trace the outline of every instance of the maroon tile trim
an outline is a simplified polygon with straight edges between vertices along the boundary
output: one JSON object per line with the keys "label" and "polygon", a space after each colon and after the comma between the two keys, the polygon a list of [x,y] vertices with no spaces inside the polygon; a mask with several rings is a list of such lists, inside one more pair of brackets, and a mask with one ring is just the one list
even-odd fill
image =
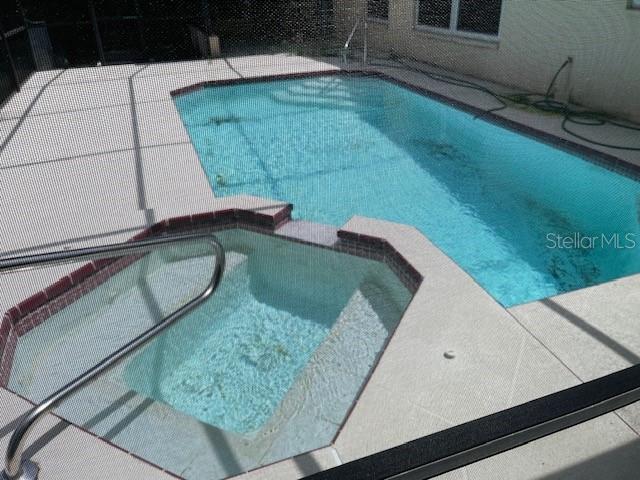
{"label": "maroon tile trim", "polygon": [[338,246],[344,248],[350,253],[354,251],[362,250],[364,245],[365,252],[369,252],[374,255],[377,253],[382,255],[384,260],[411,293],[415,293],[423,279],[422,274],[399,252],[383,238],[366,235],[340,229],[337,233],[337,235],[341,242]]}
{"label": "maroon tile trim", "polygon": [[30,297],[24,300],[17,305],[17,307],[22,317],[34,311],[43,305],[47,300],[47,296],[44,290],[36,293]]}
{"label": "maroon tile trim", "polygon": [[165,230],[167,232],[180,231],[191,226],[192,224],[192,216],[182,216],[180,217],[171,218],[166,221],[166,225]]}
{"label": "maroon tile trim", "polygon": [[191,215],[192,223],[200,225],[206,225],[211,224],[211,225],[215,224],[216,215],[215,212],[207,212]]}
{"label": "maroon tile trim", "polygon": [[[0,387],[7,387],[17,339],[42,323],[144,256],[145,255],[130,255],[123,257],[101,259],[87,263],[11,308],[6,312],[0,325]],[[162,235],[201,227],[218,228],[223,227],[227,228],[236,226],[241,222],[266,231],[273,231],[277,226],[290,219],[292,204],[286,204],[272,214],[242,209],[229,209],[171,218],[155,224],[132,237],[129,241],[136,241],[156,235]]]}
{"label": "maroon tile trim", "polygon": [[[7,332],[3,342],[4,343],[0,357],[0,386],[4,386],[9,379],[18,338],[15,327],[11,322],[7,322],[7,317],[3,317],[3,330]],[[10,327],[4,327],[4,324],[8,324]]]}
{"label": "maroon tile trim", "polygon": [[72,288],[73,282],[70,276],[66,276],[61,278],[57,281],[49,286],[44,291],[48,299],[52,299],[61,295]]}
{"label": "maroon tile trim", "polygon": [[[241,77],[229,79],[216,80],[200,82],[192,85],[171,91],[170,95],[174,97],[192,93],[206,88],[213,87],[227,86],[243,84],[258,83],[267,81],[278,80],[297,79],[335,75],[344,75],[349,73],[343,70],[331,69],[333,70],[282,74],[276,74],[253,77]],[[369,73],[367,72],[353,71],[353,73]]]}
{"label": "maroon tile trim", "polygon": [[97,271],[95,264],[91,262],[84,265],[78,269],[73,272],[69,275],[74,285],[78,285],[88,278]]}
{"label": "maroon tile trim", "polygon": [[319,248],[329,249],[343,253],[386,263],[401,281],[411,294],[415,294],[424,277],[398,252],[384,239],[343,230],[336,230],[338,241],[330,245],[317,243],[311,240],[307,240],[300,236],[290,236],[286,232],[280,233],[277,228],[273,230],[267,230],[258,228],[253,224],[237,221],[235,227],[263,234],[275,236],[285,239],[290,242],[303,244]]}

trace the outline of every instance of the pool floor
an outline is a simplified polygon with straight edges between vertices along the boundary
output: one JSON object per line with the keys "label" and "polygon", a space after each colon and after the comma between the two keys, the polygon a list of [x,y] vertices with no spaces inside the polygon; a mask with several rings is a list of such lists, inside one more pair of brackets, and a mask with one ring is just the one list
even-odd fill
{"label": "pool floor", "polygon": [[[252,282],[247,257],[232,252],[229,256],[231,267],[209,308],[200,309],[188,315],[183,324],[155,346],[147,350],[130,364],[126,373],[127,382],[136,390],[150,398],[163,402],[202,421],[225,430],[243,434],[257,431],[267,422],[315,351],[328,335],[339,313],[316,303],[304,311],[277,307],[287,300],[279,298],[284,292],[266,283]],[[164,343],[179,343],[180,349],[164,348]],[[163,359],[161,366],[154,360],[160,354]]]}

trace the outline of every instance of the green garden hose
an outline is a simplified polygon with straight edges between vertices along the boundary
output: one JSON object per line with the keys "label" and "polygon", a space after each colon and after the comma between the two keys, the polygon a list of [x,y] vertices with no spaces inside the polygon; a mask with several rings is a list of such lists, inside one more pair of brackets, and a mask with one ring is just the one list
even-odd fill
{"label": "green garden hose", "polygon": [[[630,151],[640,151],[640,147],[625,146],[605,143],[594,140],[570,130],[569,125],[598,126],[610,125],[615,127],[633,131],[640,132],[640,125],[630,123],[621,123],[602,112],[574,109],[567,103],[555,100],[552,96],[552,91],[560,74],[573,60],[567,59],[557,71],[544,94],[525,92],[518,92],[506,95],[497,93],[484,86],[471,81],[457,78],[449,75],[434,73],[407,64],[398,58],[393,58],[404,68],[418,72],[434,80],[452,85],[475,90],[488,94],[502,104],[498,107],[486,110],[483,114],[491,113],[506,109],[509,103],[525,106],[547,113],[557,114],[563,116],[561,127],[566,133],[585,142],[598,146],[607,148]],[[379,65],[388,67],[390,65]]]}

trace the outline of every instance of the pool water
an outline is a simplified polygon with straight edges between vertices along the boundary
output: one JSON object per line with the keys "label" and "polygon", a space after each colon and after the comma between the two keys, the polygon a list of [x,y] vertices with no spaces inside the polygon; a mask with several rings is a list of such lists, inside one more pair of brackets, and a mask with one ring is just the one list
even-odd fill
{"label": "pool water", "polygon": [[216,196],[250,194],[293,202],[298,217],[340,226],[355,214],[415,225],[504,306],[516,305],[640,272],[639,232],[640,183],[568,153],[501,127],[377,77],[332,75],[302,79],[272,81],[206,88],[174,99]]}
{"label": "pool water", "polygon": [[279,309],[263,296],[275,294],[270,290],[251,295],[247,277],[235,271],[225,282],[219,293],[221,297],[211,309],[197,311],[186,321],[202,324],[197,336],[181,341],[181,350],[170,350],[163,360],[176,368],[162,370],[158,375],[148,376],[146,366],[153,364],[152,360],[156,353],[153,348],[138,357],[128,372],[129,382],[137,390],[148,396],[164,402],[205,422],[228,431],[244,433],[258,430],[271,415],[313,353],[327,336],[334,318],[310,310],[306,314]]}
{"label": "pool water", "polygon": [[[131,452],[184,477],[221,479],[329,445],[346,417],[412,296],[392,271],[383,263],[244,230],[232,230],[216,233],[227,253],[227,268],[218,290],[206,301],[129,358],[69,398],[56,409],[56,413]],[[210,277],[212,262],[205,242],[196,245],[167,248],[144,257],[59,312],[19,339],[9,387],[37,403],[202,291]]]}
{"label": "pool water", "polygon": [[[351,366],[355,390],[364,379],[410,298],[410,294],[391,271],[383,264],[317,248],[307,247],[265,237],[255,241],[255,235],[240,234],[235,236],[236,245],[226,240],[228,262],[224,279],[214,296],[201,307],[186,316],[178,325],[135,358],[126,369],[125,377],[132,388],[148,397],[165,403],[202,421],[228,432],[247,434],[259,431],[272,416],[319,348],[348,313],[351,325],[361,332],[349,340],[363,343],[365,354]],[[365,308],[355,300],[360,292],[369,293],[369,301],[378,304],[375,312]],[[327,375],[343,373],[325,365]],[[322,401],[336,402],[327,391]],[[162,356],[162,364],[158,367],[157,357]]]}

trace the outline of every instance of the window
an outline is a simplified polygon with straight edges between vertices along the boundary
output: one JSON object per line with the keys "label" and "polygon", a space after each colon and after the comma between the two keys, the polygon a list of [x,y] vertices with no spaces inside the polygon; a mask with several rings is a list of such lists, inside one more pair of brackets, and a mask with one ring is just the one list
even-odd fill
{"label": "window", "polygon": [[635,9],[640,9],[640,0],[630,0],[630,8]]}
{"label": "window", "polygon": [[367,9],[367,13],[369,18],[384,20],[388,20],[389,6],[389,0],[368,0]]}
{"label": "window", "polygon": [[[463,33],[477,34],[485,36],[498,36],[501,13],[502,0],[418,0],[417,7],[417,24],[423,26]],[[633,0],[639,3],[640,0]]]}

